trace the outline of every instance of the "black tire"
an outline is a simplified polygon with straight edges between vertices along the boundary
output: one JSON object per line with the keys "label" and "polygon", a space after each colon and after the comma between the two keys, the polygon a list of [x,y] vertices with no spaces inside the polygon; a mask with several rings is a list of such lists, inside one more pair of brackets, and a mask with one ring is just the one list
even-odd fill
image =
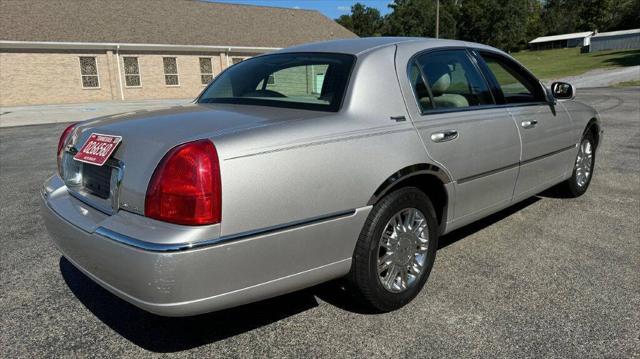
{"label": "black tire", "polygon": [[[592,179],[595,166],[595,161],[596,145],[595,140],[591,132],[586,132],[580,142],[576,159],[574,162],[574,166],[572,176],[560,185],[559,188],[564,196],[571,198],[575,198],[584,194],[587,190]],[[580,186],[578,172],[578,158],[581,154],[581,148],[586,141],[588,141],[591,149],[590,171],[585,181]]]}
{"label": "black tire", "polygon": [[[433,206],[428,196],[418,188],[412,187],[406,187],[394,191],[382,198],[379,202],[375,204],[366,221],[357,242],[353,257],[351,271],[348,278],[360,298],[375,311],[386,312],[400,308],[415,298],[424,285],[429,275],[435,260],[439,230]],[[426,245],[426,257],[419,275],[415,276],[411,285],[402,291],[395,293],[384,287],[378,274],[378,257],[380,253],[380,239],[391,218],[403,210],[412,208],[418,209],[426,220],[428,236],[428,241]],[[416,258],[410,255],[404,258]]]}

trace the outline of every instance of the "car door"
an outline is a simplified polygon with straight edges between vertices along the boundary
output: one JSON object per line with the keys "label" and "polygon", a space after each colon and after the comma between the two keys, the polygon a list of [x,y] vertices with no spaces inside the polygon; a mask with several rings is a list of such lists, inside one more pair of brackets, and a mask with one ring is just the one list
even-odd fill
{"label": "car door", "polygon": [[411,60],[407,69],[407,76],[413,92],[408,102],[409,112],[421,136],[429,156],[447,171],[454,183],[455,191],[454,212],[449,229],[469,222],[510,203],[516,181],[520,151],[520,142],[517,128],[507,110],[496,106],[489,87],[477,65],[466,49],[446,49],[421,53]]}
{"label": "car door", "polygon": [[572,139],[571,130],[571,119],[562,107],[558,107],[548,102],[544,89],[538,80],[519,64],[503,55],[489,52],[480,52],[485,70],[489,72],[486,76],[495,86],[495,96],[499,103],[504,103],[517,124],[522,143],[522,150],[519,173],[514,194],[515,200],[533,195],[564,179],[571,169],[575,155],[575,144]]}

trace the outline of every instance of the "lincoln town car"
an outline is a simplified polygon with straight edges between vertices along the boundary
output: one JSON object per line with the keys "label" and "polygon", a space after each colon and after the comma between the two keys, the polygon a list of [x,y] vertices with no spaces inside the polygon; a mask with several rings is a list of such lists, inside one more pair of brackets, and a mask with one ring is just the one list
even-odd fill
{"label": "lincoln town car", "polygon": [[559,82],[546,86],[508,54],[481,44],[450,40],[381,37],[330,41],[297,46],[258,56],[229,67],[215,78],[191,104],[163,109],[112,115],[72,124],[63,131],[57,147],[57,173],[45,181],[42,191],[42,214],[52,241],[67,260],[108,291],[145,310],[165,316],[187,316],[241,305],[341,278],[358,302],[378,312],[392,311],[408,303],[421,291],[434,265],[439,237],[552,187],[567,198],[584,195],[593,176],[596,151],[603,136],[599,116],[593,108],[574,100],[575,87]]}

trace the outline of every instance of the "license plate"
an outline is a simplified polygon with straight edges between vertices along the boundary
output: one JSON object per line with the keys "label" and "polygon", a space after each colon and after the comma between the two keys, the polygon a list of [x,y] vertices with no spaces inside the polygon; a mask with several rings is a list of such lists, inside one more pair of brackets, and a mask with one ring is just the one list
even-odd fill
{"label": "license plate", "polygon": [[82,147],[74,157],[74,160],[100,166],[104,165],[108,159],[112,154],[122,139],[122,136],[103,135],[105,134],[92,133]]}

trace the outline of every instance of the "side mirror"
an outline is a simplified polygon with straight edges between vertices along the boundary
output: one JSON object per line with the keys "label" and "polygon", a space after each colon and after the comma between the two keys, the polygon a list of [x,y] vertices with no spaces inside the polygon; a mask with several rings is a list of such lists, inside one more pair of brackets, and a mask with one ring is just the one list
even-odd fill
{"label": "side mirror", "polygon": [[575,87],[569,83],[561,82],[555,82],[551,84],[551,92],[554,98],[560,100],[566,100],[575,98],[576,91]]}

